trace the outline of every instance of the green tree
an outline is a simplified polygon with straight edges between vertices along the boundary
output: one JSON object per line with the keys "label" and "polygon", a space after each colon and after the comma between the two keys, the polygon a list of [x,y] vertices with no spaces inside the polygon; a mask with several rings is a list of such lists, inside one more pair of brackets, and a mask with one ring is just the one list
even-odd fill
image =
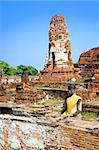
{"label": "green tree", "polygon": [[3,73],[6,75],[15,75],[16,73],[16,69],[6,62],[4,61],[0,60],[0,68],[3,69]]}
{"label": "green tree", "polygon": [[18,75],[21,74],[25,73],[23,72],[28,72],[29,75],[37,75],[38,71],[37,69],[31,66],[30,66],[21,65],[17,66],[17,71],[16,71]]}
{"label": "green tree", "polygon": [[37,75],[38,74],[38,70],[32,66],[27,66],[27,70],[30,76],[31,75]]}
{"label": "green tree", "polygon": [[22,74],[27,71],[27,67],[24,65],[20,65],[16,67],[17,73],[18,75]]}
{"label": "green tree", "polygon": [[18,71],[13,67],[9,68],[9,69],[7,73],[7,75],[16,75],[16,71]]}
{"label": "green tree", "polygon": [[10,65],[6,62],[1,60],[0,63],[0,68],[3,69],[4,73],[10,68]]}
{"label": "green tree", "polygon": [[0,68],[3,69],[3,73],[7,75],[7,73],[10,67],[11,69],[11,66],[6,62],[1,60],[0,63]]}
{"label": "green tree", "polygon": [[4,74],[7,75],[19,75],[25,73],[23,72],[28,72],[29,75],[37,75],[38,74],[38,70],[32,66],[30,66],[20,65],[16,67],[12,67],[11,65],[6,62],[1,60],[0,63],[0,69],[2,69]]}

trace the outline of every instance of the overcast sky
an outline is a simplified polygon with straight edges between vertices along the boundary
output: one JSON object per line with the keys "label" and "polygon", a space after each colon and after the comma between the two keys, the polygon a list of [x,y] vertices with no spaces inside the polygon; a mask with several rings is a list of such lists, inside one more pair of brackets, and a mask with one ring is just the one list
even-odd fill
{"label": "overcast sky", "polygon": [[25,1],[0,1],[0,60],[2,60],[6,61],[12,65],[13,66],[19,65],[21,64],[28,65],[32,65],[39,69],[42,69],[44,64],[46,55],[47,55],[48,45],[49,41],[48,40],[48,33],[50,21],[52,16],[56,15],[58,13],[66,17],[66,21],[70,39],[72,51],[72,57],[74,62],[77,62],[80,54],[85,51],[91,49],[91,48],[99,46],[99,2],[94,0],[88,1],[76,1],[72,0],[72,1],[53,0],[47,1],[49,0],[43,1],[32,1],[34,0],[29,1],[23,0]]}

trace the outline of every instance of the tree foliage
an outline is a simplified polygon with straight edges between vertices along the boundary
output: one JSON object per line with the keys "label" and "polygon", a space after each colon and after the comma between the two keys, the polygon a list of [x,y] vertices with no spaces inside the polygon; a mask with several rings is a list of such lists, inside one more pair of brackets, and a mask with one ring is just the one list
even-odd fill
{"label": "tree foliage", "polygon": [[28,72],[29,75],[36,75],[38,72],[39,71],[35,68],[31,66],[30,66],[21,65],[17,66],[17,74],[23,74],[24,72]]}
{"label": "tree foliage", "polygon": [[30,75],[37,75],[38,74],[38,70],[32,66],[30,66],[20,65],[16,67],[12,67],[11,65],[4,61],[0,61],[0,69],[2,69],[5,76],[6,75],[19,75],[24,73],[25,72],[26,72]]}
{"label": "tree foliage", "polygon": [[2,72],[6,75],[9,75],[11,73],[8,71],[12,70],[12,68],[8,63],[4,61],[0,61],[0,68],[4,71]]}

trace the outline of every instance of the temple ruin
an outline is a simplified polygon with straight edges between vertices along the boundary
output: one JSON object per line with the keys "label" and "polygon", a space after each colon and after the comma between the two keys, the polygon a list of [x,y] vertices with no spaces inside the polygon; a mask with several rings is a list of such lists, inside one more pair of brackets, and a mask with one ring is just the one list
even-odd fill
{"label": "temple ruin", "polygon": [[99,47],[95,47],[97,48],[93,48],[81,54],[79,58],[78,65],[82,70],[83,75],[87,75],[86,74],[89,76],[93,76],[97,69],[99,69]]}
{"label": "temple ruin", "polygon": [[46,82],[65,82],[73,77],[74,73],[74,69],[73,62],[71,56],[71,50],[69,36],[67,31],[67,27],[65,19],[65,17],[60,15],[60,14],[55,15],[57,16],[52,17],[51,21],[50,21],[49,38],[49,47],[48,54],[47,58],[46,63],[43,70],[41,72],[41,81]]}
{"label": "temple ruin", "polygon": [[83,77],[85,76],[89,78],[89,81],[88,78],[86,82],[87,87],[86,88],[90,90],[91,93],[97,93],[95,94],[99,95],[99,47],[95,47],[97,48],[93,48],[81,54],[79,58],[78,64],[77,64],[78,66],[81,70],[81,76]]}
{"label": "temple ruin", "polygon": [[[99,48],[95,48],[85,52],[81,54],[79,60],[77,64],[73,64],[71,56],[71,51],[69,38],[66,25],[65,18],[58,14],[52,18],[50,23],[49,38],[49,47],[47,60],[43,70],[41,72],[41,76],[34,77],[30,77],[26,71],[20,76],[5,76],[2,74],[2,70],[0,70],[0,150],[51,150],[99,150]],[[72,110],[71,117],[67,117],[65,110],[65,114],[61,114],[61,110],[63,109],[63,103],[66,98],[71,90],[71,85],[76,86],[76,93],[81,96]],[[72,84],[73,79],[81,79],[81,81]],[[94,113],[93,117],[87,116],[83,113],[91,113],[90,115]],[[82,80],[86,75],[88,78],[82,81]]]}

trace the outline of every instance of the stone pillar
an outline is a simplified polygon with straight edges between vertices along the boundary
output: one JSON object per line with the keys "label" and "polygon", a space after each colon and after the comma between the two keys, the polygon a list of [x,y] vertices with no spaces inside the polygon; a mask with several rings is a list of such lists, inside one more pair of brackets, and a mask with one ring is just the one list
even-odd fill
{"label": "stone pillar", "polygon": [[32,86],[29,80],[29,77],[28,72],[24,72],[21,77],[21,82],[24,90],[31,90],[32,88]]}

